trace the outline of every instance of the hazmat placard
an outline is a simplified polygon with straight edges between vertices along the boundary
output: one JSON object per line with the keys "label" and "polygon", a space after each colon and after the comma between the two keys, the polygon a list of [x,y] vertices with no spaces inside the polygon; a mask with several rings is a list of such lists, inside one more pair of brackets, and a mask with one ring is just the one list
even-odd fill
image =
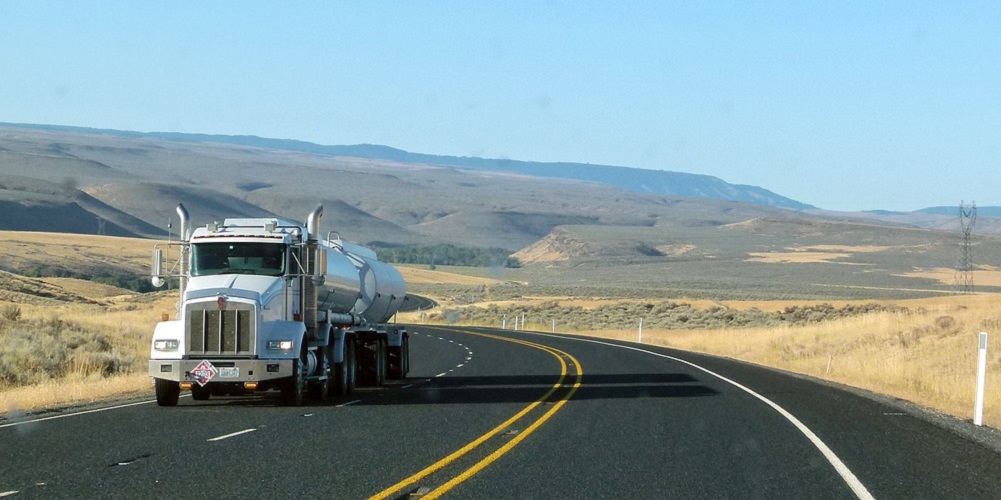
{"label": "hazmat placard", "polygon": [[208,360],[203,360],[192,370],[190,371],[190,375],[200,386],[204,386],[208,382],[217,375],[218,371]]}

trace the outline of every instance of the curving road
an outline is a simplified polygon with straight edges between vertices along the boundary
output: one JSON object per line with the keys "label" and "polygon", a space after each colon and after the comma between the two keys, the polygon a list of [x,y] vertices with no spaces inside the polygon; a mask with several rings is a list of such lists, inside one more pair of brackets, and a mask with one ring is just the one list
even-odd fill
{"label": "curving road", "polygon": [[407,381],[376,389],[362,389],[347,398],[301,407],[280,407],[276,393],[196,402],[184,397],[177,408],[161,408],[146,400],[94,407],[89,413],[51,412],[0,423],[0,496],[15,498],[265,497],[402,498],[410,497],[497,498],[1001,498],[1001,454],[904,411],[846,391],[742,363],[664,349],[574,338],[493,330],[421,327],[411,339],[412,370]]}
{"label": "curving road", "polygon": [[439,306],[436,300],[426,297],[407,293],[404,303],[398,312],[409,312],[433,309]]}

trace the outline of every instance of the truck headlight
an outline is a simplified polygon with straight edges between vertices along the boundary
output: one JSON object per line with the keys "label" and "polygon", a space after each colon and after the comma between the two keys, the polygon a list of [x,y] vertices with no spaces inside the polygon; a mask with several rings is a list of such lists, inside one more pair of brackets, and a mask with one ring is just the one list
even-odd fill
{"label": "truck headlight", "polygon": [[294,342],[291,340],[273,340],[269,341],[267,347],[272,350],[280,350],[287,351],[291,350],[294,346]]}
{"label": "truck headlight", "polygon": [[154,349],[158,351],[174,351],[178,350],[179,346],[179,340],[155,340],[154,343]]}

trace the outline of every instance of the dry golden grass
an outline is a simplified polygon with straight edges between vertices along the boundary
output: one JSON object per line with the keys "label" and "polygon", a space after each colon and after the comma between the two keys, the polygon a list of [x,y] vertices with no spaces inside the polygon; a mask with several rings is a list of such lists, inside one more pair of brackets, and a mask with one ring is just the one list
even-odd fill
{"label": "dry golden grass", "polygon": [[[914,278],[926,278],[938,280],[940,283],[950,285],[955,283],[956,275],[956,270],[947,268],[937,268],[932,270],[918,271],[904,274],[899,276]],[[972,271],[972,275],[973,283],[977,285],[992,286],[1001,286],[1001,271],[996,268],[982,266]]]}
{"label": "dry golden grass", "polygon": [[60,381],[55,381],[33,386],[22,387],[0,391],[0,412],[17,410],[22,411],[31,411],[39,408],[54,407],[95,402],[111,398],[118,398],[131,394],[153,396],[151,378],[144,372],[126,375],[102,378],[85,378],[73,377]]}
{"label": "dry golden grass", "polygon": [[112,346],[124,356],[134,358],[133,373],[105,378],[99,373],[94,373],[94,367],[84,365],[72,366],[66,378],[26,387],[0,387],[0,412],[11,407],[26,411],[39,408],[89,402],[126,393],[149,389],[151,385],[145,372],[150,346],[151,334],[162,313],[174,314],[176,298],[168,293],[149,296],[117,297],[105,305],[68,303],[56,305],[18,304],[24,321],[41,320],[55,318],[73,322],[89,330],[102,332],[112,342]]}
{"label": "dry golden grass", "polygon": [[56,233],[9,231],[0,231],[0,253],[7,262],[8,266],[18,267],[25,262],[64,266],[70,268],[77,266],[82,262],[97,261],[119,265],[126,268],[145,271],[149,267],[152,249],[156,242],[152,240],[106,236]]}
{"label": "dry golden grass", "polygon": [[39,278],[40,281],[57,286],[73,294],[93,299],[106,299],[114,297],[134,295],[136,293],[129,290],[114,286],[81,279],[71,278]]}
{"label": "dry golden grass", "polygon": [[401,273],[406,283],[415,284],[446,284],[469,285],[487,285],[499,283],[502,281],[489,278],[465,275],[443,271],[431,270],[409,266],[401,266],[399,265],[395,266]]}
{"label": "dry golden grass", "polygon": [[857,246],[835,245],[816,245],[812,246],[787,248],[788,252],[751,252],[749,261],[755,262],[779,264],[788,263],[833,263],[847,265],[861,265],[856,263],[838,262],[832,262],[836,259],[850,258],[854,253],[868,253],[885,251],[892,247],[883,246]]}

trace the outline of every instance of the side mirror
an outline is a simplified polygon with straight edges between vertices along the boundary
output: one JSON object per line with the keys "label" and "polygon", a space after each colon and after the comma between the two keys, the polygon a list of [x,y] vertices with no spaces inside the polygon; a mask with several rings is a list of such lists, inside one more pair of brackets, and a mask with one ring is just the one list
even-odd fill
{"label": "side mirror", "polygon": [[153,286],[158,288],[163,286],[166,282],[162,275],[162,249],[158,248],[154,248],[153,251],[151,271],[151,281]]}

